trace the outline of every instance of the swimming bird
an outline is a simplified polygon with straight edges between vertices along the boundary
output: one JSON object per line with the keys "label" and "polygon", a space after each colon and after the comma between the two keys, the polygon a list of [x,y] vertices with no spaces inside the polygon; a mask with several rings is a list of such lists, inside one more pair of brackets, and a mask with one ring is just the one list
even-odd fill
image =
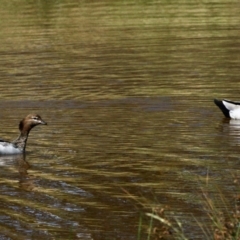
{"label": "swimming bird", "polygon": [[34,127],[41,124],[42,125],[46,125],[48,124],[44,121],[42,119],[39,115],[35,114],[30,114],[20,121],[19,126],[20,133],[19,137],[15,140],[11,142],[10,142],[0,139],[0,155],[20,154],[25,152],[26,145],[29,133],[33,127]]}
{"label": "swimming bird", "polygon": [[239,119],[240,121],[240,102],[238,102],[227,100],[226,99],[220,100],[214,99],[214,103],[220,108],[223,113],[225,117],[235,119]]}

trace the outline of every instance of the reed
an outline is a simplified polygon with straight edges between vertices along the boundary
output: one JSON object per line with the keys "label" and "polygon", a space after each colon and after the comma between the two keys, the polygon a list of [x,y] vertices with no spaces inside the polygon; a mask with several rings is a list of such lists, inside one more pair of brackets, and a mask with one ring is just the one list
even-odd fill
{"label": "reed", "polygon": [[[192,218],[196,225],[206,240],[240,240],[240,196],[235,197],[235,201],[232,205],[226,204],[227,200],[224,194],[219,189],[217,196],[218,201],[215,201],[207,189],[208,189],[209,180],[208,178],[206,186],[201,188],[202,198],[200,201],[209,220],[207,223],[200,221],[193,216]],[[184,232],[185,227],[175,216],[174,212],[170,211],[169,207],[166,206],[162,207],[159,203],[158,206],[150,207],[149,200],[141,198],[141,202],[137,197],[132,195],[124,189],[122,189],[128,196],[133,199],[142,210],[139,218],[137,239],[139,240],[143,239],[152,240],[171,240],[175,239],[182,240],[187,240],[189,239]],[[219,202],[221,202],[221,208],[218,207]]]}

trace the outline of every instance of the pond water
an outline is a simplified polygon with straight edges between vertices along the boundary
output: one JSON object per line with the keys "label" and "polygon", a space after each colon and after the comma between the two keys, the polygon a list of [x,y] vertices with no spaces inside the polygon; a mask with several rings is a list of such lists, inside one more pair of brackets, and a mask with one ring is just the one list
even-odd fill
{"label": "pond water", "polygon": [[[18,135],[18,122],[29,113],[37,112],[49,125],[34,128],[29,137],[26,156],[0,156],[0,239],[119,239],[148,239],[149,218],[143,215],[156,206],[168,206],[170,211],[182,224],[184,233],[188,239],[207,239],[200,225],[207,229],[209,238],[213,236],[210,227],[211,223],[204,205],[203,191],[207,191],[220,210],[227,206],[232,207],[239,188],[234,181],[239,176],[240,154],[240,122],[226,120],[213,102],[213,98],[239,100],[239,34],[240,9],[238,1],[199,1],[191,4],[185,1],[96,1],[5,1],[0,2],[1,26],[0,50],[1,94],[0,110],[1,138],[12,140]],[[139,237],[138,230],[142,220],[142,229]],[[224,196],[224,203],[219,196]]]}

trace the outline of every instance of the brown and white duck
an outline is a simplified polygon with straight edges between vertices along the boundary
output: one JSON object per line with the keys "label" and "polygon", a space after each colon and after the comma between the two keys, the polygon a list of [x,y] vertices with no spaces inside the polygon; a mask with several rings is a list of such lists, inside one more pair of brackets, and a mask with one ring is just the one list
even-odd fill
{"label": "brown and white duck", "polygon": [[20,121],[19,126],[20,133],[19,137],[15,140],[11,142],[10,142],[0,139],[0,155],[4,155],[17,154],[24,153],[26,148],[27,141],[29,133],[33,127],[34,127],[41,124],[42,125],[46,125],[48,124],[44,121],[42,119],[39,115],[35,114],[30,114]]}

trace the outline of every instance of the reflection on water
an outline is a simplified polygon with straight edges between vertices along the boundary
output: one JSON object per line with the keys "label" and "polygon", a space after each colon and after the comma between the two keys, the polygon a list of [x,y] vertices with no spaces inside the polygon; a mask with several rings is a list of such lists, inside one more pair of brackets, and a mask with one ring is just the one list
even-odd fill
{"label": "reflection on water", "polygon": [[231,119],[229,122],[229,129],[230,135],[237,136],[235,137],[240,137],[240,121],[238,120]]}
{"label": "reflection on water", "polygon": [[[1,203],[3,207],[1,219],[1,238],[4,236],[8,236],[8,232],[19,232],[22,238],[34,237],[34,239],[45,238],[49,239],[53,236],[42,229],[61,228],[65,228],[65,230],[70,226],[75,235],[76,233],[88,240],[90,236],[88,233],[84,234],[86,230],[84,226],[80,226],[78,221],[74,220],[74,214],[85,212],[84,208],[68,201],[61,197],[57,197],[57,189],[62,189],[66,194],[70,193],[86,196],[86,193],[82,190],[81,192],[77,191],[78,189],[62,181],[49,181],[39,176],[40,174],[31,169],[30,164],[25,159],[25,155],[15,155],[11,156],[4,156],[0,158],[1,166],[2,164],[1,175],[1,180],[5,179],[5,183],[1,190]],[[64,215],[57,213],[60,211],[65,211]],[[67,212],[71,213],[68,218]],[[56,193],[47,192],[51,190]],[[30,170],[34,173],[29,173]],[[49,189],[49,183],[51,186]]]}
{"label": "reflection on water", "polygon": [[30,167],[29,163],[26,161],[25,160],[25,155],[20,155],[19,158],[16,158],[16,161],[18,165],[18,169],[20,177],[19,180],[19,184],[20,188],[21,188],[28,191],[32,191],[36,188],[35,179],[33,175],[29,175],[27,171]]}
{"label": "reflection on water", "polygon": [[220,123],[221,128],[222,126],[222,132],[226,135],[224,136],[228,136],[229,139],[227,140],[231,145],[235,146],[240,144],[240,120],[230,119],[225,119],[227,118],[223,119],[222,123]]}
{"label": "reflection on water", "polygon": [[[177,8],[173,2],[161,1],[126,1],[110,2],[42,1],[1,1],[1,36],[0,40],[1,66],[1,92],[0,113],[1,137],[12,140],[18,133],[18,120],[32,112],[40,114],[50,124],[46,130],[34,129],[30,134],[26,156],[0,157],[0,188],[1,194],[0,239],[136,239],[140,212],[144,210],[138,203],[144,202],[146,206],[167,205],[183,225],[186,235],[193,239],[202,239],[206,236],[193,220],[193,216],[210,226],[201,202],[202,190],[208,176],[208,189],[217,200],[217,188],[230,200],[234,190],[232,175],[238,174],[239,162],[239,124],[233,121],[221,123],[222,115],[211,100],[215,97],[237,99],[239,76],[239,3],[218,2],[190,3],[179,1]],[[147,238],[148,221],[143,219],[142,240]],[[135,196],[133,201],[126,192]]]}
{"label": "reflection on water", "polygon": [[34,177],[33,175],[29,175],[27,170],[31,167],[27,161],[25,161],[25,154],[20,154],[20,155],[0,156],[0,166],[2,166],[2,168],[6,167],[11,168],[12,172],[16,172],[13,170],[15,170],[19,172],[19,184],[20,188],[21,188],[28,191],[33,191],[36,186],[34,183]]}

